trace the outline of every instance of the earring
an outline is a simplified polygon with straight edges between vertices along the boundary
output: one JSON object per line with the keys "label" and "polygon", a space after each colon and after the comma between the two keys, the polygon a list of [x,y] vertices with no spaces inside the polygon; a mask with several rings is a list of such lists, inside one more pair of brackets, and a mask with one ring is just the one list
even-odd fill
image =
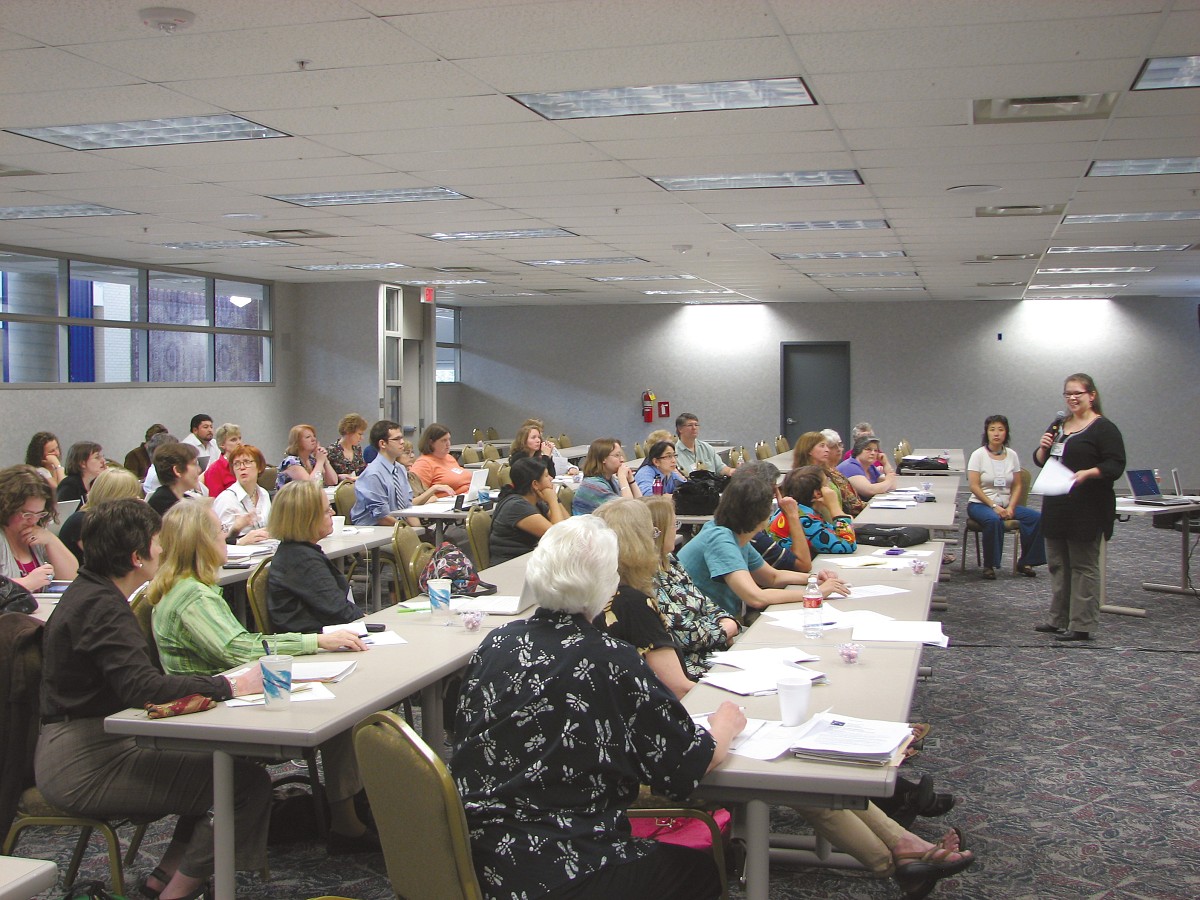
{"label": "earring", "polygon": [[139,569],[143,567],[143,562],[139,561],[135,563],[135,567]]}

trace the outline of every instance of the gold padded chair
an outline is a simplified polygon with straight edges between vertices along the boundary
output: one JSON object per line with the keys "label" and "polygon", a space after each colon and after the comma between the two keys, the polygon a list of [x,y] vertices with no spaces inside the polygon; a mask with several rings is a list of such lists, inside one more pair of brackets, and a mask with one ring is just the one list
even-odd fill
{"label": "gold padded chair", "polygon": [[416,529],[403,520],[394,527],[392,539],[392,553],[389,562],[393,567],[398,590],[403,593],[403,599],[413,599],[421,593],[415,579],[412,575],[408,564],[419,547],[428,547],[432,553],[432,545],[422,540]]}
{"label": "gold padded chair", "polygon": [[559,503],[564,509],[569,517],[572,513],[573,500],[575,493],[575,489],[567,485],[561,485],[557,492],[557,498]]}
{"label": "gold padded chair", "polygon": [[336,515],[346,517],[348,524],[351,511],[356,501],[356,496],[353,482],[341,482],[334,491],[333,504]]}
{"label": "gold padded chair", "polygon": [[483,900],[472,862],[469,834],[462,804],[447,766],[398,715],[388,711],[374,713],[355,726],[354,741],[364,785],[374,810],[388,874],[394,894],[407,900]]}
{"label": "gold padded chair", "polygon": [[464,465],[471,464],[475,464],[480,462],[480,454],[476,447],[468,444],[464,446],[459,457],[460,463]]}
{"label": "gold padded chair", "polygon": [[275,634],[271,625],[267,597],[268,597],[267,582],[272,559],[268,557],[260,563],[248,579],[246,583],[246,591],[251,612],[255,622],[255,626],[259,633],[266,634]]}
{"label": "gold padded chair", "polygon": [[498,473],[498,477],[500,484],[500,488],[511,483],[511,467],[509,463],[505,463],[500,466]]}
{"label": "gold padded chair", "polygon": [[500,473],[502,467],[498,460],[486,460],[483,467],[487,470],[488,474],[486,482],[488,488],[492,490],[497,491],[501,488]]}
{"label": "gold padded chair", "polygon": [[784,435],[780,435],[776,438],[775,445],[775,451],[776,455],[785,453],[792,449],[788,440]]}
{"label": "gold padded chair", "polygon": [[895,463],[898,467],[901,458],[912,454],[912,445],[906,440],[902,439],[895,449]]}
{"label": "gold padded chair", "polygon": [[757,460],[765,460],[774,455],[770,446],[765,442],[761,442],[756,445],[755,452]]}
{"label": "gold padded chair", "polygon": [[559,449],[571,446],[571,442],[569,436],[565,433],[561,433],[557,439],[557,446]]}
{"label": "gold padded chair", "polygon": [[633,459],[640,459],[644,457],[644,450],[642,442],[635,442],[633,450]]}
{"label": "gold padded chair", "polygon": [[278,467],[269,465],[265,467],[263,472],[258,475],[257,484],[269,493],[273,494],[276,489],[276,482],[278,475]]}
{"label": "gold padded chair", "polygon": [[727,461],[727,465],[731,467],[737,467],[741,461],[741,451],[736,447],[731,447],[728,453]]}
{"label": "gold padded chair", "polygon": [[476,442],[481,442],[484,438],[484,432],[477,427],[472,429],[472,440]]}
{"label": "gold padded chair", "polygon": [[[966,543],[968,534],[974,534],[977,566],[982,566],[981,537],[983,530],[983,526],[968,517],[964,521],[964,527],[961,541],[963,550],[960,561],[960,574],[966,571]],[[1019,523],[1014,519],[1004,521],[1005,537],[1011,534],[1014,538],[1012,550],[1012,567],[1013,575],[1017,574],[1018,562],[1020,555],[1020,540]],[[1028,469],[1022,468],[1019,474],[1022,487],[1021,496],[1022,500],[1028,499],[1030,485],[1032,480],[1031,473]]]}
{"label": "gold padded chair", "polygon": [[465,523],[471,551],[477,569],[487,568],[490,564],[490,535],[492,524],[492,513],[477,506],[469,511]]}
{"label": "gold padded chair", "polygon": [[483,454],[483,460],[500,460],[500,454],[497,448],[494,444],[489,443],[484,445]]}
{"label": "gold padded chair", "polygon": [[407,576],[413,587],[415,597],[422,593],[419,583],[420,576],[423,573],[436,549],[430,544],[422,541],[414,550],[405,567]]}
{"label": "gold padded chair", "polygon": [[410,470],[408,472],[408,480],[414,497],[420,496],[427,488],[421,477]]}
{"label": "gold padded chair", "polygon": [[491,441],[495,441],[499,440],[499,435],[497,431],[493,426],[489,426],[486,431],[486,440]]}

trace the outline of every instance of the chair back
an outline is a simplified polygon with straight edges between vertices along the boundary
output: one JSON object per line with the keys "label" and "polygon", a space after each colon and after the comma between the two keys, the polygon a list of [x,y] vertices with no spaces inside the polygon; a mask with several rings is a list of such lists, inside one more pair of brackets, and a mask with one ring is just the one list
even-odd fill
{"label": "chair back", "polygon": [[460,454],[459,459],[461,464],[472,464],[480,462],[480,454],[476,447],[468,444],[464,446]]}
{"label": "chair back", "polygon": [[500,456],[498,449],[494,444],[489,443],[484,445],[482,456],[484,460],[499,460]]}
{"label": "chair back", "polygon": [[895,457],[896,465],[899,465],[899,461],[901,458],[912,454],[912,446],[909,441],[902,439],[895,449]]}
{"label": "chair back", "polygon": [[432,549],[432,545],[422,542],[420,535],[407,521],[401,520],[396,525],[393,531],[392,542],[393,557],[401,570],[405,599],[411,599],[419,595],[420,591],[415,578],[410,575],[408,564],[417,548],[423,545]]}
{"label": "chair back", "polygon": [[741,455],[740,451],[737,447],[733,447],[728,451],[727,462],[728,466],[733,467],[737,467],[741,460]]}
{"label": "chair back", "polygon": [[495,427],[489,426],[486,431],[486,439],[490,441],[494,441],[499,440],[499,435]]}
{"label": "chair back", "polygon": [[757,445],[755,452],[757,460],[765,460],[774,455],[769,445],[765,442],[762,442]]}
{"label": "chair back", "polygon": [[472,429],[472,440],[476,442],[481,442],[484,438],[484,432],[480,428],[476,427]]}
{"label": "chair back", "polygon": [[426,568],[435,551],[434,547],[430,543],[422,542],[414,550],[411,557],[405,562],[405,572],[406,578],[412,585],[412,598],[419,596],[421,592],[419,581],[421,575]]}
{"label": "chair back", "polygon": [[633,450],[634,455],[633,458],[635,459],[639,459],[644,457],[644,450],[643,446],[641,442],[635,442]]}
{"label": "chair back", "polygon": [[570,437],[565,433],[561,433],[558,437],[556,442],[559,449],[571,446]]}
{"label": "chair back", "polygon": [[484,462],[484,467],[488,474],[486,482],[489,489],[498,491],[502,487],[499,477],[501,466],[498,460],[488,460]]}
{"label": "chair back", "polygon": [[272,558],[267,558],[260,563],[246,582],[246,591],[250,607],[258,632],[264,634],[275,634],[271,624],[268,603],[268,579]]}
{"label": "chair back", "polygon": [[504,463],[499,467],[498,477],[501,488],[511,482],[511,467],[509,463]]}
{"label": "chair back", "polygon": [[356,501],[356,496],[353,482],[341,482],[334,491],[333,504],[336,515],[346,517],[348,523],[350,514]]}
{"label": "chair back", "polygon": [[267,465],[257,478],[258,485],[269,492],[275,491],[278,474],[278,466]]}
{"label": "chair back", "polygon": [[775,451],[776,455],[785,453],[792,449],[788,439],[783,435],[779,435],[775,442]]}
{"label": "chair back", "polygon": [[354,743],[363,782],[374,812],[393,892],[409,900],[481,900],[482,894],[472,863],[469,834],[462,803],[447,766],[397,714],[386,711],[373,714],[354,727]]}
{"label": "chair back", "polygon": [[408,479],[410,487],[415,498],[426,491],[427,487],[419,475],[409,470],[408,473]]}
{"label": "chair back", "polygon": [[465,525],[467,531],[471,552],[478,570],[486,568],[490,565],[490,535],[492,524],[492,515],[490,511],[474,506],[468,513]]}
{"label": "chair back", "polygon": [[138,587],[129,598],[130,608],[138,622],[146,641],[148,654],[153,664],[159,671],[163,671],[153,631],[152,620],[153,606],[146,600],[145,593],[148,583]]}
{"label": "chair back", "polygon": [[559,503],[566,511],[568,515],[572,515],[573,499],[575,495],[575,489],[568,485],[561,485],[558,490],[557,497]]}

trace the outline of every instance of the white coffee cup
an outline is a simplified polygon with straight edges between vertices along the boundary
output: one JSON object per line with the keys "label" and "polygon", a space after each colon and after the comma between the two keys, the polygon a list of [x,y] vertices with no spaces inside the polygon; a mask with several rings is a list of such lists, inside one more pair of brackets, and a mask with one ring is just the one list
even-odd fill
{"label": "white coffee cup", "polygon": [[811,678],[800,677],[780,679],[777,684],[781,721],[784,726],[797,726],[807,720],[812,686]]}
{"label": "white coffee cup", "polygon": [[260,663],[263,679],[263,690],[267,709],[278,710],[287,708],[291,699],[291,682],[293,659],[292,655],[268,655],[260,658]]}
{"label": "white coffee cup", "polygon": [[346,517],[336,515],[332,517],[333,532],[331,533],[335,535],[342,532],[345,526],[346,521]]}
{"label": "white coffee cup", "polygon": [[429,597],[431,613],[435,616],[441,616],[448,615],[449,611],[452,583],[450,579],[429,579],[427,583],[427,593]]}

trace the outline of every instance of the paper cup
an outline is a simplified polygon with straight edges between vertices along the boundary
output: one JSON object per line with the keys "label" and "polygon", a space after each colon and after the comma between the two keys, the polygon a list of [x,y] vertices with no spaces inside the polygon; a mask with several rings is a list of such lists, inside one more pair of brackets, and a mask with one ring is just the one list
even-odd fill
{"label": "paper cup", "polygon": [[344,530],[346,521],[346,516],[335,516],[332,517],[333,530],[331,534],[339,534]]}
{"label": "paper cup", "polygon": [[781,721],[784,726],[797,726],[807,720],[812,684],[811,678],[782,678],[777,684]]}
{"label": "paper cup", "polygon": [[430,579],[427,583],[427,593],[429,597],[431,613],[435,616],[444,616],[449,614],[451,589],[452,583],[450,579]]}
{"label": "paper cup", "polygon": [[292,655],[268,655],[260,658],[260,665],[262,670],[263,688],[267,709],[284,710],[291,702],[291,680],[293,659]]}

